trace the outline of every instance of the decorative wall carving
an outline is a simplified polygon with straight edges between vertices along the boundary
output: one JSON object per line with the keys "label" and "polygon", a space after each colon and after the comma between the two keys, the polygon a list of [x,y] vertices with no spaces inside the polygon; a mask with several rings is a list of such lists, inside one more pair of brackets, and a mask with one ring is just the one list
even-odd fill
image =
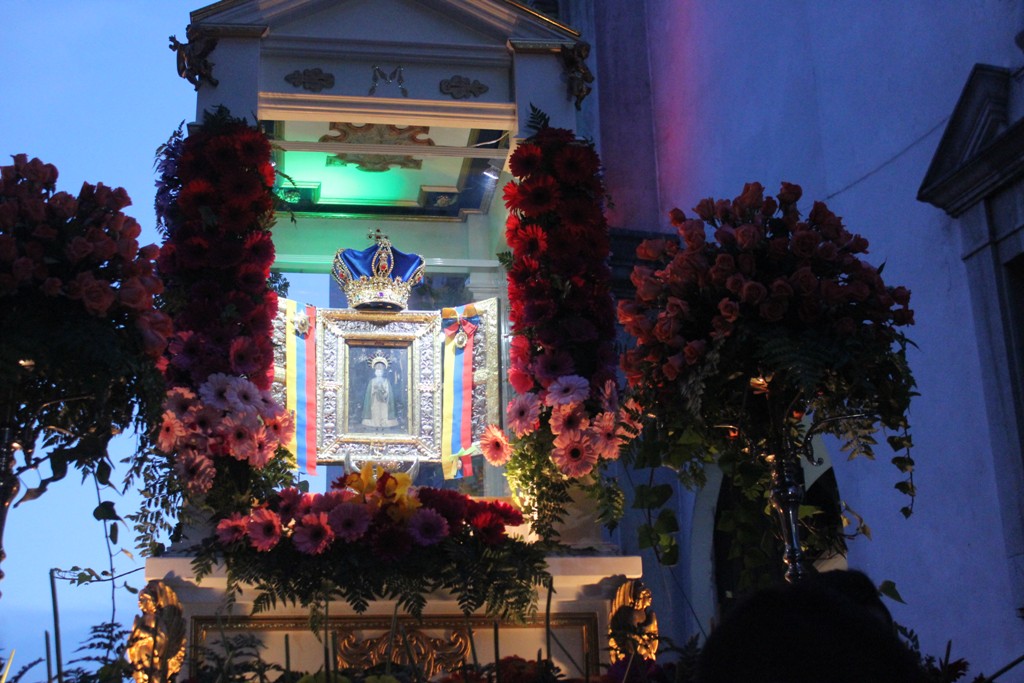
{"label": "decorative wall carving", "polygon": [[589,55],[590,49],[590,44],[581,40],[571,45],[563,46],[561,53],[567,77],[567,87],[569,95],[575,99],[575,108],[580,111],[582,102],[592,91],[591,84],[594,80],[594,76],[585,62]]}
{"label": "decorative wall carving", "polygon": [[468,77],[458,75],[454,75],[449,79],[445,79],[440,82],[439,87],[441,93],[450,96],[454,99],[468,99],[470,96],[477,97],[489,91],[488,86],[475,79],[471,81]]}
{"label": "decorative wall carving", "polygon": [[[371,124],[359,125],[341,122],[331,122],[329,133],[320,137],[319,142],[392,145],[411,145],[434,146],[434,141],[428,137],[429,126],[411,126],[401,127],[388,124]],[[327,166],[355,164],[359,170],[370,172],[384,172],[393,167],[409,169],[421,169],[423,160],[407,155],[339,153],[327,158]]]}
{"label": "decorative wall carving", "polygon": [[336,661],[339,669],[351,668],[368,669],[378,664],[388,661],[389,653],[393,662],[400,664],[416,664],[425,678],[430,679],[441,673],[455,671],[471,658],[469,633],[467,628],[459,628],[449,631],[446,637],[432,637],[415,628],[403,628],[392,637],[386,632],[374,637],[360,638],[355,631],[342,631],[337,642]]}
{"label": "decorative wall carving", "polygon": [[192,84],[197,92],[204,81],[215,87],[220,83],[213,75],[212,71],[214,64],[206,59],[217,46],[217,39],[200,35],[193,24],[189,24],[186,28],[186,37],[188,42],[182,43],[173,35],[169,37],[169,49],[176,52],[178,75]]}
{"label": "decorative wall carving", "polygon": [[371,96],[375,94],[382,81],[385,85],[398,84],[400,94],[404,97],[410,96],[404,84],[404,68],[400,65],[398,66],[389,73],[385,72],[381,67],[374,65],[372,71],[372,83],[368,93]]}
{"label": "decorative wall carving", "polygon": [[333,87],[335,83],[335,78],[333,74],[324,72],[320,67],[310,69],[296,70],[284,77],[285,81],[297,88],[301,87],[306,90],[313,92],[319,92],[327,88]]}

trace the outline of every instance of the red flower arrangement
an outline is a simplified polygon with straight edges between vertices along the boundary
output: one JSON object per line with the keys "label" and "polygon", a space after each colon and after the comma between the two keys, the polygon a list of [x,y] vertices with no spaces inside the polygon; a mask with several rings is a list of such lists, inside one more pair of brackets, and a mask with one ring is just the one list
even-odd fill
{"label": "red flower arrangement", "polygon": [[[591,144],[577,139],[572,131],[548,127],[546,117],[534,111],[534,135],[520,144],[510,158],[510,170],[517,179],[504,188],[504,200],[510,212],[505,236],[512,253],[502,255],[507,271],[512,334],[508,380],[519,395],[508,404],[507,424],[514,433],[510,443],[499,428],[488,429],[480,445],[491,464],[506,464],[509,481],[520,491],[537,533],[549,540],[554,534],[551,524],[563,513],[570,483],[585,484],[594,495],[613,491],[592,475],[605,462],[618,458],[620,446],[636,432],[620,424],[629,418],[619,403],[616,368],[614,303],[610,292],[609,231],[602,211],[604,192],[598,157]],[[606,517],[615,515],[616,497],[605,497]]]}
{"label": "red flower arrangement", "polygon": [[[52,474],[24,494],[23,501],[38,497],[72,465],[106,485],[112,468],[106,446],[114,435],[132,426],[143,434],[134,466],[149,447],[147,426],[156,417],[163,388],[157,364],[172,331],[169,317],[154,308],[154,299],[165,287],[155,272],[156,245],[139,246],[140,224],[122,212],[131,202],[124,189],[84,183],[77,196],[56,189],[58,173],[54,166],[18,153],[11,164],[0,168],[0,377],[0,416],[13,431],[7,438],[21,445],[0,464],[0,539],[7,510],[19,488],[19,476],[48,460]],[[45,457],[35,454],[40,439],[50,451]],[[108,520],[117,516],[98,508],[97,513]]]}
{"label": "red flower arrangement", "polygon": [[[180,129],[158,151],[157,167],[161,173],[156,198],[158,224],[165,236],[157,264],[166,285],[165,308],[173,316],[174,330],[163,367],[168,388],[158,439],[160,448],[169,455],[177,480],[153,475],[153,486],[163,486],[171,497],[184,494],[197,508],[202,503],[217,516],[251,507],[251,501],[264,499],[277,485],[292,481],[286,458],[274,457],[290,439],[294,420],[269,392],[273,368],[272,324],[277,312],[277,295],[268,284],[275,251],[269,230],[274,221],[273,169],[270,143],[264,134],[221,109],[205,116],[203,124],[185,137]],[[156,516],[141,512],[139,522],[143,528],[156,522]],[[167,510],[174,506],[164,497],[159,504]]]}
{"label": "red flower arrangement", "polygon": [[[656,438],[648,439],[639,463],[672,466],[687,484],[701,483],[703,463],[741,448],[761,453],[776,453],[788,443],[803,449],[809,429],[842,436],[852,453],[872,456],[870,435],[881,427],[901,433],[888,438],[896,451],[910,448],[906,417],[915,384],[906,359],[907,338],[897,329],[914,323],[907,288],[886,286],[879,269],[864,261],[868,240],[849,231],[824,203],[816,202],[806,219],[797,210],[802,188],[785,182],[776,198],[765,197],[761,184],[749,183],[735,200],[701,200],[692,219],[676,208],[670,215],[679,236],[647,240],[636,249],[639,262],[632,275],[636,298],[618,303],[618,319],[637,344],[621,358],[631,393],[650,413]],[[892,460],[908,476],[914,465],[908,453]],[[896,487],[913,497],[913,484],[909,478]]]}
{"label": "red flower arrangement", "polygon": [[360,613],[372,599],[396,599],[414,615],[420,615],[427,593],[441,589],[453,593],[466,613],[484,607],[494,616],[522,617],[533,607],[536,587],[547,578],[542,551],[506,534],[506,527],[523,524],[521,512],[504,502],[474,500],[456,491],[412,486],[408,473],[375,472],[369,463],[360,471],[338,478],[327,493],[310,494],[289,486],[247,514],[235,513],[221,520],[216,529],[217,542],[226,551],[232,583],[248,582],[261,588],[255,611],[276,599],[291,600],[307,606],[329,597],[341,597]]}

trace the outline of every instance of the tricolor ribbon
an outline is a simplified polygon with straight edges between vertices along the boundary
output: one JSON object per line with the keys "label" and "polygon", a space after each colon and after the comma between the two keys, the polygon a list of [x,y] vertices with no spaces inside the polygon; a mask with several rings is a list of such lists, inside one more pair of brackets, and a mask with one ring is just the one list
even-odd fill
{"label": "tricolor ribbon", "polygon": [[295,432],[287,447],[296,457],[298,469],[312,475],[316,475],[316,451],[317,445],[316,430],[317,408],[316,373],[316,307],[305,305],[300,313],[296,301],[285,300],[286,317],[285,332],[286,380],[285,384],[286,408],[295,418]]}
{"label": "tricolor ribbon", "polygon": [[443,353],[442,427],[441,436],[443,473],[445,480],[473,476],[471,453],[473,449],[472,412],[474,380],[473,363],[473,345],[476,331],[480,321],[474,304],[468,304],[462,307],[442,309]]}

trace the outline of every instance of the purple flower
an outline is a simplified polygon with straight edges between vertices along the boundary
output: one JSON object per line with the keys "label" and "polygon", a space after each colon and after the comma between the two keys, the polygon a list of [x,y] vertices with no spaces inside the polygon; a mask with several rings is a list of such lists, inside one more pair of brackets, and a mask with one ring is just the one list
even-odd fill
{"label": "purple flower", "polygon": [[549,406],[568,404],[584,401],[589,396],[589,382],[584,378],[577,375],[570,375],[557,378],[549,387],[545,402]]}
{"label": "purple flower", "polygon": [[329,525],[339,539],[350,542],[360,539],[366,532],[369,527],[371,519],[370,513],[365,505],[358,503],[342,503],[331,510],[328,516]]}
{"label": "purple flower", "polygon": [[439,513],[429,508],[421,508],[415,511],[409,521],[409,531],[415,544],[422,546],[427,546],[435,544],[447,537],[449,533],[448,521]]}

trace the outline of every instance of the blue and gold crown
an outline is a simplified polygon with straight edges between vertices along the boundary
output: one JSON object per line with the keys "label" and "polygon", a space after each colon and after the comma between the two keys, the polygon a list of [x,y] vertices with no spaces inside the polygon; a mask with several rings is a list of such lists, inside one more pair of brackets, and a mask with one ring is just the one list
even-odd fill
{"label": "blue and gold crown", "polygon": [[376,243],[365,250],[339,249],[334,260],[332,275],[346,295],[349,307],[359,309],[395,310],[399,311],[406,308],[411,289],[423,280],[424,262],[419,255],[403,253],[393,247],[387,236],[378,229],[369,235]]}

